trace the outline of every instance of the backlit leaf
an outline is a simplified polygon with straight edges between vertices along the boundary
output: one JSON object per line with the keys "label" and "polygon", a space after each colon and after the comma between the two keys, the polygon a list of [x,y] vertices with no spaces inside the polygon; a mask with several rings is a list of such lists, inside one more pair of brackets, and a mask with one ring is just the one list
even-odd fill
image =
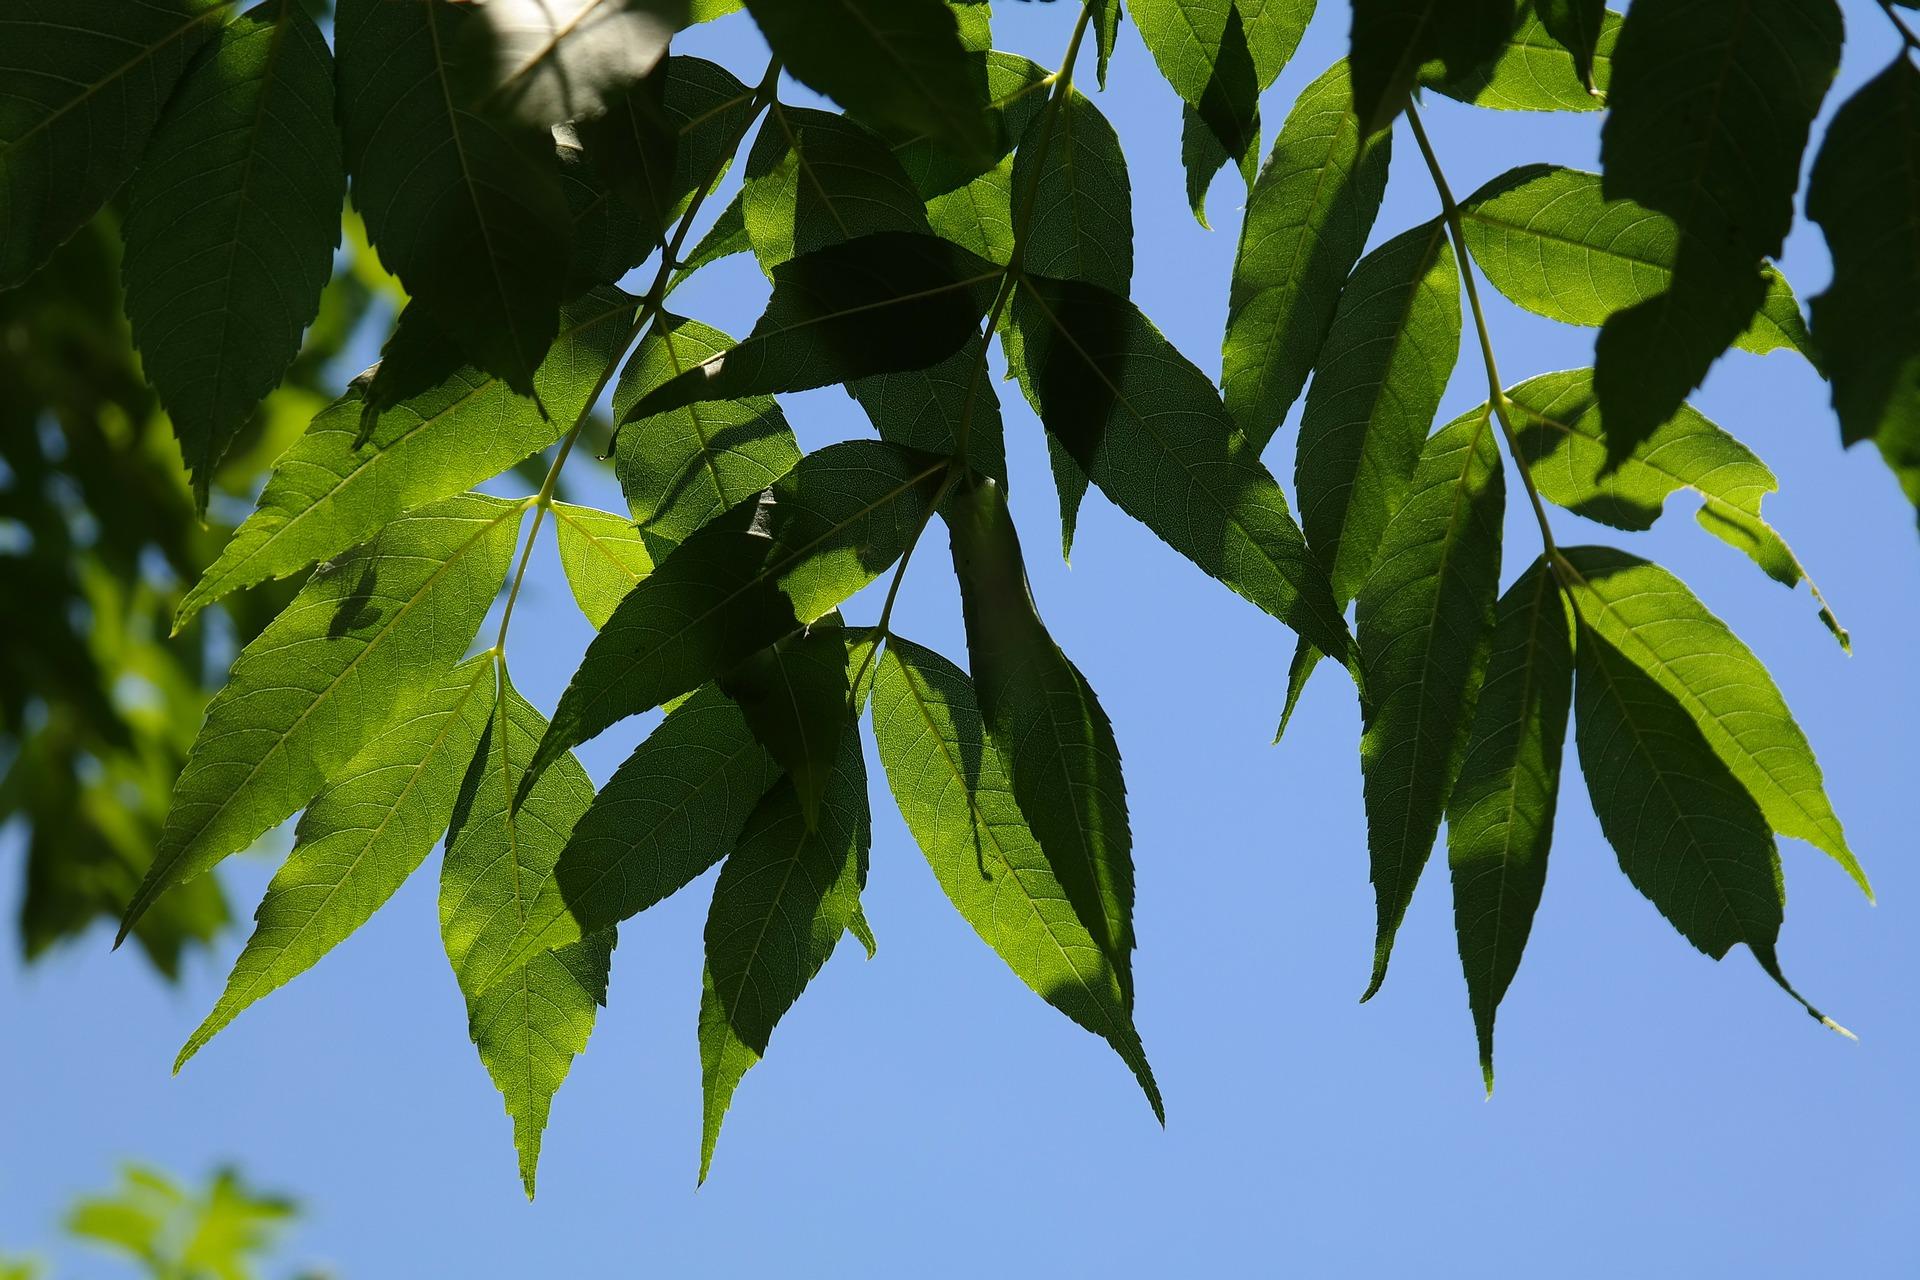
{"label": "backlit leaf", "polygon": [[829,791],[852,711],[847,633],[836,615],[832,615],[750,656],[718,677],[719,687],[740,706],[751,730],[788,777],[809,827],[819,821],[822,799]]}
{"label": "backlit leaf", "polygon": [[651,571],[654,562],[642,536],[630,519],[608,512],[556,501],[551,510],[559,557],[570,588],[582,612],[596,628],[603,626],[623,597]]}
{"label": "backlit leaf", "polygon": [[1606,106],[1604,95],[1611,78],[1611,57],[1622,19],[1604,8],[1604,0],[1534,0],[1523,7],[1520,23],[1489,60],[1454,76],[1441,67],[1431,67],[1422,82],[1437,92],[1477,106],[1499,110],[1595,112]]}
{"label": "backlit leaf", "polygon": [[689,18],[687,0],[486,0],[465,25],[457,52],[461,73],[462,104],[529,126],[546,126],[603,114],[625,91],[645,76],[664,56],[670,36]]}
{"label": "backlit leaf", "polygon": [[1462,76],[1496,56],[1519,22],[1518,0],[1353,0],[1350,58],[1356,111],[1370,133],[1387,127],[1406,106],[1415,83],[1433,74],[1428,64],[1439,63],[1448,79]]}
{"label": "backlit leaf", "polygon": [[747,231],[757,258],[768,272],[794,257],[875,232],[929,232],[924,202],[883,140],[853,120],[837,113],[778,105],[772,106],[746,163],[742,202]]}

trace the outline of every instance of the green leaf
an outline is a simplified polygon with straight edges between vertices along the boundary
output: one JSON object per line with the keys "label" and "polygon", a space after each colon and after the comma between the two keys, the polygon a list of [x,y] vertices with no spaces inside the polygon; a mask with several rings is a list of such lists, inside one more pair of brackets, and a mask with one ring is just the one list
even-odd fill
{"label": "green leaf", "polygon": [[453,338],[464,356],[525,394],[533,389],[532,375],[555,338],[571,252],[572,228],[548,131],[501,123],[457,105],[458,82],[451,55],[475,9],[438,1],[398,4],[385,0],[339,0],[335,25],[340,111],[353,199],[382,262]]}
{"label": "green leaf", "polygon": [[689,19],[687,0],[487,0],[464,25],[456,53],[461,75],[461,103],[523,126],[543,127],[604,114],[625,91],[648,74],[664,58],[671,35]]}
{"label": "green leaf", "polygon": [[1345,62],[1340,62],[1302,91],[1250,193],[1233,271],[1223,355],[1222,390],[1228,410],[1255,449],[1264,448],[1298,396],[1321,349],[1349,272],[1364,248],[1385,190],[1392,135],[1383,133],[1364,145],[1353,107]]}
{"label": "green leaf", "polygon": [[748,236],[763,268],[769,273],[798,254],[810,253],[864,235],[882,232],[929,233],[927,214],[921,197],[884,141],[855,121],[835,113],[775,104],[755,141],[746,164],[742,201]]}
{"label": "green leaf", "polygon": [[981,59],[996,135],[993,164],[963,163],[949,151],[928,140],[918,139],[895,145],[893,155],[925,202],[926,216],[935,233],[991,261],[1002,264],[1010,260],[1013,248],[1013,151],[1045,109],[1052,83],[1044,68],[1026,58],[1000,52],[987,52]]}
{"label": "green leaf", "polygon": [[[1131,0],[1128,9],[1163,76],[1215,137],[1219,153],[1231,159],[1258,152],[1260,140],[1258,97],[1264,86],[1251,51],[1245,15],[1235,0]],[[1303,16],[1296,5],[1274,6],[1276,16],[1286,12],[1303,29],[1312,5]]]}
{"label": "green leaf", "polygon": [[1378,927],[1372,976],[1363,1001],[1376,993],[1385,977],[1394,939],[1432,846],[1461,766],[1488,657],[1499,575],[1505,484],[1490,415],[1482,408],[1458,419],[1428,440],[1406,497],[1381,540],[1377,565],[1358,594],[1357,621],[1360,660],[1371,699],[1361,745],[1372,882],[1377,893]]}
{"label": "green leaf", "polygon": [[706,959],[699,1024],[703,1096],[703,1125],[700,1179],[705,1180],[726,1111],[745,1072],[764,1056],[774,1027],[825,963],[840,939],[855,923],[871,830],[866,775],[857,733],[840,741],[815,825],[790,778],[775,785],[754,810],[718,877],[705,928]]}
{"label": "green leaf", "polygon": [[1761,260],[1779,257],[1791,219],[1806,135],[1838,66],[1843,24],[1834,0],[1652,0],[1634,4],[1620,34],[1603,136],[1604,194],[1669,216],[1677,228],[1673,278],[1664,292],[1609,317],[1596,347],[1596,386],[1607,410],[1611,455],[1619,459],[1677,410],[1720,354],[1748,328],[1768,293]]}
{"label": "green leaf", "polygon": [[[1807,576],[1797,557],[1761,515],[1761,502],[1778,487],[1772,472],[1742,444],[1687,405],[1645,439],[1615,468],[1609,469],[1606,434],[1590,370],[1544,374],[1507,391],[1519,449],[1528,462],[1538,491],[1551,501],[1611,527],[1632,531],[1649,529],[1662,513],[1666,499],[1680,488],[1691,488],[1704,499],[1697,518],[1705,529],[1750,557],[1767,574],[1791,589]],[[1812,589],[1824,622],[1845,647],[1850,641],[1817,589]]]}
{"label": "green leaf", "polygon": [[[1469,252],[1495,288],[1523,309],[1566,323],[1600,327],[1615,313],[1662,296],[1672,283],[1682,243],[1673,221],[1627,200],[1608,200],[1602,193],[1601,176],[1549,165],[1526,165],[1495,178],[1462,204],[1462,221]],[[1818,363],[1796,300],[1785,279],[1770,265],[1761,269],[1767,285],[1760,309],[1733,344],[1756,355],[1789,348]]]}
{"label": "green leaf", "polygon": [[953,354],[923,369],[894,372],[856,380],[848,386],[883,439],[927,454],[954,455],[963,436],[967,443],[967,463],[981,474],[1005,483],[1006,469],[1003,421],[999,401],[985,366],[984,340],[976,334]]}
{"label": "green leaf", "polygon": [[987,0],[947,0],[955,18],[963,45],[969,52],[984,52],[990,49],[992,44],[990,7]]}
{"label": "green leaf", "polygon": [[[615,471],[641,536],[654,558],[662,558],[713,517],[758,493],[793,468],[801,455],[785,416],[771,397],[753,396],[740,399],[693,402],[646,419],[628,421],[614,444]],[[727,335],[698,322],[662,312],[622,372],[612,400],[616,420],[626,420],[629,407],[650,392],[735,345]]]}
{"label": "green leaf", "polygon": [[126,913],[121,938],[165,889],[203,873],[309,803],[395,716],[404,691],[437,682],[460,660],[501,585],[527,504],[466,493],[390,522],[372,542],[322,566],[283,612],[240,652],[179,776],[154,862]]}
{"label": "green leaf", "polygon": [[558,705],[550,731],[529,773],[536,777],[548,761],[624,717],[647,711],[735,666],[750,655],[817,620],[876,577],[899,556],[923,520],[948,464],[882,442],[848,441],[811,453],[767,491],[732,508],[687,539],[624,599],[593,642]]}
{"label": "green leaf", "polygon": [[1318,358],[1301,425],[1294,472],[1302,526],[1310,547],[1328,574],[1337,608],[1352,600],[1373,567],[1384,532],[1405,498],[1458,356],[1461,321],[1458,272],[1444,224],[1438,219],[1392,239],[1361,259],[1345,289]]}
{"label": "green leaf", "polygon": [[1487,1090],[1493,1089],[1493,1031],[1497,1008],[1517,972],[1545,883],[1573,683],[1573,624],[1554,572],[1543,557],[1527,569],[1497,603],[1488,662],[1462,765],[1446,809],[1456,931],[1479,1045],[1480,1062]]}
{"label": "green leaf", "polygon": [[940,0],[747,0],[747,6],[777,57],[795,78],[831,98],[868,123],[907,136],[928,136],[968,158],[989,159],[993,142],[983,86],[963,44],[953,11]]}
{"label": "green leaf", "polygon": [[1809,186],[1807,212],[1824,230],[1835,268],[1831,286],[1812,302],[1814,320],[1833,380],[1833,401],[1847,445],[1872,438],[1913,504],[1920,507],[1920,305],[1920,105],[1920,75],[1905,52],[1840,108],[1828,130]]}
{"label": "green leaf", "polygon": [[1175,349],[1130,302],[1090,284],[1023,275],[1011,308],[1024,342],[1024,361],[1046,429],[1114,502],[1206,572],[1345,662],[1351,640],[1323,572],[1313,559],[1277,485],[1227,414],[1208,378]]}
{"label": "green leaf", "polygon": [[1675,577],[1660,567],[1609,547],[1563,548],[1563,564],[1581,624],[1583,647],[1589,633],[1617,650],[1630,664],[1642,669],[1692,718],[1708,745],[1757,806],[1774,832],[1805,840],[1831,855],[1871,898],[1870,887],[1826,795],[1820,766],[1768,672],[1750,650]]}
{"label": "green leaf", "polygon": [[[458,363],[427,334],[428,358],[408,356],[382,392],[395,398],[389,403],[374,402],[366,374],[319,416],[278,462],[255,509],[182,603],[174,626],[177,632],[204,606],[240,588],[288,575],[356,546],[405,514],[490,478],[558,439],[584,407],[601,370],[617,356],[628,336],[636,301],[615,289],[602,286],[569,304],[559,338],[533,381],[551,416],[544,419],[532,401],[517,395],[500,379]],[[410,307],[392,349],[412,326]],[[432,330],[432,318],[421,316],[425,330]]]}
{"label": "green leaf", "polygon": [[573,224],[573,247],[568,277],[570,290],[615,282],[645,261],[658,246],[657,230],[624,198],[615,194],[609,181],[586,151],[574,126],[559,126],[554,131],[561,186]]}
{"label": "green leaf", "polygon": [[1091,11],[1097,49],[1097,83],[1104,91],[1109,65],[1116,40],[1121,17],[1121,0],[1084,0]]}
{"label": "green leaf", "polygon": [[1517,0],[1354,0],[1350,33],[1352,76],[1356,111],[1370,133],[1386,128],[1406,106],[1413,86],[1437,74],[1430,64],[1440,63],[1447,78],[1461,77],[1496,56],[1519,23]]}
{"label": "green leaf", "polygon": [[773,269],[774,287],[767,308],[746,340],[661,385],[627,409],[623,423],[704,400],[732,399],[812,388],[875,374],[928,367],[958,349],[975,333],[1002,276],[999,268],[947,242],[926,235],[894,232],[864,236],[796,257]]}
{"label": "green leaf", "polygon": [[1028,130],[1015,154],[1012,175],[1013,190],[1022,193],[1032,190],[1032,212],[1022,250],[1022,268],[1042,275],[1094,283],[1124,297],[1129,291],[1133,272],[1133,226],[1130,183],[1118,135],[1093,103],[1071,88],[1043,118],[1049,127]]}
{"label": "green leaf", "polygon": [[1435,66],[1423,80],[1427,88],[1475,106],[1500,110],[1593,112],[1603,109],[1611,74],[1611,57],[1622,19],[1604,8],[1604,0],[1534,0],[1523,7],[1520,23],[1489,60],[1454,76]]}
{"label": "green leaf", "polygon": [[132,173],[161,117],[163,105],[197,49],[219,29],[227,8],[216,0],[14,0],[0,18],[0,77],[7,85],[7,108],[0,120],[0,291],[18,287],[117,192]]}
{"label": "green leaf", "polygon": [[752,244],[745,225],[742,193],[737,192],[692,250],[688,252],[673,275],[668,290],[669,295],[693,273],[714,262],[736,254],[751,252]]}
{"label": "green leaf", "polygon": [[1164,1121],[1163,1104],[1117,978],[1104,952],[1073,909],[1016,802],[1000,755],[990,748],[972,683],[953,663],[922,647],[894,637],[879,662],[875,681],[873,723],[879,755],[902,815],[953,906],[1024,983],[1077,1024],[1107,1041],[1135,1075],[1155,1112]]}
{"label": "green leaf", "polygon": [[130,188],[125,257],[126,309],[145,374],[159,392],[180,442],[199,506],[204,509],[212,473],[260,400],[278,384],[316,313],[338,240],[345,179],[333,114],[332,59],[319,30],[297,0],[269,0],[226,24],[189,67],[156,130]]}
{"label": "green leaf", "polygon": [[751,655],[718,677],[719,687],[740,706],[750,729],[789,778],[809,828],[819,821],[822,801],[831,786],[842,741],[852,713],[847,633],[836,614]]}
{"label": "green leaf", "polygon": [[1125,1007],[1132,1008],[1133,894],[1132,845],[1120,756],[1110,723],[1087,681],[1051,637],[1033,602],[1014,524],[1002,490],[989,480],[959,491],[943,513],[951,531],[953,561],[960,588],[973,680],[991,741],[1011,781],[1013,795],[1053,874],[1119,982]]}
{"label": "green leaf", "polygon": [[1278,745],[1283,738],[1309,679],[1322,656],[1320,652],[1304,639],[1298,639],[1289,665],[1286,695],[1282,713],[1272,745]]}
{"label": "green leaf", "polygon": [[[1315,0],[1227,0],[1236,14],[1223,17],[1220,59],[1215,68],[1213,100],[1220,103],[1233,97],[1226,90],[1237,83],[1240,93],[1245,93],[1245,67],[1238,50],[1243,43],[1252,65],[1252,90],[1255,98],[1270,87],[1292,57],[1315,11]],[[1204,201],[1213,176],[1227,163],[1236,161],[1251,188],[1259,147],[1257,112],[1253,129],[1241,151],[1232,154],[1195,104],[1183,103],[1182,158],[1186,173],[1190,207],[1201,226],[1205,228]],[[1212,29],[1204,17],[1195,23],[1196,32]],[[1197,13],[1205,6],[1188,5]]]}
{"label": "green leaf", "polygon": [[551,507],[559,557],[573,595],[582,612],[596,628],[603,627],[622,598],[652,570],[654,562],[643,537],[630,519],[607,512],[557,501]]}
{"label": "green leaf", "polygon": [[543,716],[514,690],[501,666],[497,699],[483,742],[462,779],[442,871],[439,901],[440,926],[446,953],[466,1001],[470,1035],[513,1120],[521,1178],[529,1198],[533,1197],[540,1145],[553,1097],[591,1033],[598,1006],[605,1004],[614,932],[606,929],[562,951],[535,956],[501,976],[493,963],[501,947],[517,936],[531,898],[548,878],[572,829],[593,798],[592,782],[570,754],[546,771],[521,805],[512,802],[527,762],[546,727]]}
{"label": "green leaf", "polygon": [[297,828],[293,851],[273,878],[255,914],[256,925],[215,1006],[178,1053],[175,1072],[249,1005],[306,971],[377,912],[429,854],[447,829],[461,782],[490,721],[495,699],[494,660],[484,653],[461,663],[431,685],[411,687],[397,718],[355,756],[307,809]]}

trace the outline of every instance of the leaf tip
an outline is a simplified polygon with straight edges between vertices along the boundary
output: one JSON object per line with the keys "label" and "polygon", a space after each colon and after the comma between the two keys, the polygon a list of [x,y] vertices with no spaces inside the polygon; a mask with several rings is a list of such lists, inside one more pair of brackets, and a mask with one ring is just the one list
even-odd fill
{"label": "leaf tip", "polygon": [[1823,1014],[1815,1014],[1819,1021],[1826,1028],[1837,1033],[1851,1042],[1859,1043],[1859,1036],[1830,1017]]}

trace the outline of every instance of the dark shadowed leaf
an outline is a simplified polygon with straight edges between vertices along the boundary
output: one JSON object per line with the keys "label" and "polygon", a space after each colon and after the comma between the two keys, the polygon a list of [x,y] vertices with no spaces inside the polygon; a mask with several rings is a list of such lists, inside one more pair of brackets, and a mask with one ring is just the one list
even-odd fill
{"label": "dark shadowed leaf", "polygon": [[1022,267],[1042,275],[1091,282],[1124,296],[1130,289],[1133,271],[1134,235],[1130,182],[1118,135],[1093,103],[1071,88],[1044,118],[1049,127],[1028,129],[1013,157],[1012,188],[1022,198],[1031,190],[1033,203],[1022,251]]}
{"label": "dark shadowed leaf", "polygon": [[1006,469],[1003,421],[997,393],[986,370],[982,339],[977,334],[951,355],[924,369],[883,374],[857,380],[849,387],[883,439],[929,454],[953,455],[963,435],[967,442],[967,463],[975,470],[1005,484]]}
{"label": "dark shadowed leaf", "polygon": [[1463,76],[1496,56],[1518,24],[1518,0],[1354,0],[1350,36],[1352,74],[1356,111],[1371,132],[1387,127],[1406,106],[1414,84],[1434,74],[1428,64],[1440,63],[1439,73],[1450,79]]}
{"label": "dark shadowed leaf", "polygon": [[1499,110],[1596,112],[1603,109],[1611,74],[1611,58],[1621,19],[1604,8],[1604,0],[1537,0],[1523,5],[1520,23],[1489,60],[1458,75],[1450,74],[1444,66],[1430,66],[1421,81],[1425,87],[1473,105]]}
{"label": "dark shadowed leaf", "polygon": [[747,159],[742,203],[747,232],[757,258],[767,272],[796,256],[875,232],[929,232],[923,201],[883,139],[842,114],[773,104]]}
{"label": "dark shadowed leaf", "polygon": [[819,820],[822,797],[828,792],[852,712],[847,634],[836,613],[752,655],[718,677],[719,687],[739,705],[750,729],[789,778],[809,827]]}

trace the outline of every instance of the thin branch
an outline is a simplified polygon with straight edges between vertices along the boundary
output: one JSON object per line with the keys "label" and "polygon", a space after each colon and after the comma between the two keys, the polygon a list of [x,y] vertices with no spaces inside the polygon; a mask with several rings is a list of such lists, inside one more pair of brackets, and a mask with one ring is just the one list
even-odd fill
{"label": "thin branch", "polygon": [[1899,14],[1891,0],[1880,0],[1880,4],[1887,17],[1899,32],[1907,49],[1920,52],[1920,35],[1916,35],[1915,31]]}

